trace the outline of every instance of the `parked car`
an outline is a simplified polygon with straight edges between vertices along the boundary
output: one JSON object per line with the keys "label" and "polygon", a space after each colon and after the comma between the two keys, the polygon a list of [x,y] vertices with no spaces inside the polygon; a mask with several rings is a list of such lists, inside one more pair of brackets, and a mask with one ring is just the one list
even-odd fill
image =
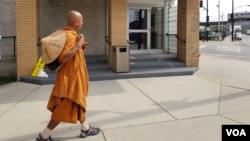
{"label": "parked car", "polygon": [[242,34],[239,32],[237,32],[236,35],[236,40],[242,40]]}
{"label": "parked car", "polygon": [[247,29],[246,34],[249,35],[250,35],[250,29]]}
{"label": "parked car", "polygon": [[219,40],[220,38],[220,34],[219,34],[215,32],[209,32],[208,37],[209,40]]}

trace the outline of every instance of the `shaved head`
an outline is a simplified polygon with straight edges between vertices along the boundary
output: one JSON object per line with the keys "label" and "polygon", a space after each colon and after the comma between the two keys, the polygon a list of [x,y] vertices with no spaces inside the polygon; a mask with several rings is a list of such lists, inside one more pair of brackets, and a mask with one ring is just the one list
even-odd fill
{"label": "shaved head", "polygon": [[81,13],[80,13],[77,11],[72,10],[72,11],[69,12],[68,17],[68,25],[71,25],[75,23],[76,21],[77,23],[77,19],[78,21],[80,17],[82,17]]}
{"label": "shaved head", "polygon": [[82,24],[82,18],[83,18],[81,13],[77,11],[73,10],[69,12],[68,15],[68,26],[72,27],[73,28],[79,28],[75,26],[79,26],[79,23],[81,23],[80,27]]}

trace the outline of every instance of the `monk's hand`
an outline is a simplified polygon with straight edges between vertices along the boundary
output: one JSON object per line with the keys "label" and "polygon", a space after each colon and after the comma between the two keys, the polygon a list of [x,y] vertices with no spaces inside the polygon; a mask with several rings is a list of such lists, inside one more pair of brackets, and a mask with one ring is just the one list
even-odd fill
{"label": "monk's hand", "polygon": [[89,45],[89,42],[85,41],[85,37],[84,34],[79,34],[79,39],[83,39],[84,43],[83,42],[82,48],[86,49],[85,48],[85,46]]}
{"label": "monk's hand", "polygon": [[82,48],[83,47],[85,43],[84,36],[85,35],[81,34],[80,33],[78,41],[76,45],[77,48]]}
{"label": "monk's hand", "polygon": [[79,38],[85,39],[85,38],[84,34],[80,33],[82,34],[79,34]]}

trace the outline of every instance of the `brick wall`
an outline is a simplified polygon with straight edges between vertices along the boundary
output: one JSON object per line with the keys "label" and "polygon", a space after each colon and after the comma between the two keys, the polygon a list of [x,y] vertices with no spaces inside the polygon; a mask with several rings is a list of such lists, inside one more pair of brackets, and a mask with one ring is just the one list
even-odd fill
{"label": "brick wall", "polygon": [[178,21],[182,22],[178,22],[177,29],[177,33],[180,39],[187,42],[184,43],[180,41],[177,42],[177,58],[181,61],[185,62],[186,66],[189,67],[198,67],[199,63],[199,0],[178,0]]}
{"label": "brick wall", "polygon": [[108,1],[109,9],[109,27],[108,31],[109,41],[111,43],[108,48],[108,61],[111,66],[112,64],[112,55],[113,49],[112,51],[112,46],[121,45],[126,45],[127,43],[127,4],[127,0],[110,0]]}
{"label": "brick wall", "polygon": [[126,30],[127,24],[127,1],[125,0],[110,0],[110,8],[111,12],[110,23],[111,26],[110,31],[110,35],[111,43],[115,45],[123,45],[127,43],[126,35],[127,29]]}
{"label": "brick wall", "polygon": [[17,77],[19,77],[23,75],[30,75],[35,67],[38,56],[37,39],[37,10],[37,0],[16,0],[16,33],[17,39],[16,37],[17,57]]}

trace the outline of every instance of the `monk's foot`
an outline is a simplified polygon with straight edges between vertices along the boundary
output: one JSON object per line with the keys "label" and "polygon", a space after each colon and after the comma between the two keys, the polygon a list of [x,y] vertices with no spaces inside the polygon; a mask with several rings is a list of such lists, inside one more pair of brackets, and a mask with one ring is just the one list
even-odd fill
{"label": "monk's foot", "polygon": [[48,137],[50,138],[44,139],[42,137],[40,133],[36,139],[36,141],[55,141],[50,137],[52,136]]}
{"label": "monk's foot", "polygon": [[99,134],[101,131],[101,129],[97,127],[95,127],[89,126],[91,127],[87,130],[81,130],[80,137],[83,138],[88,137],[86,136],[91,136]]}

